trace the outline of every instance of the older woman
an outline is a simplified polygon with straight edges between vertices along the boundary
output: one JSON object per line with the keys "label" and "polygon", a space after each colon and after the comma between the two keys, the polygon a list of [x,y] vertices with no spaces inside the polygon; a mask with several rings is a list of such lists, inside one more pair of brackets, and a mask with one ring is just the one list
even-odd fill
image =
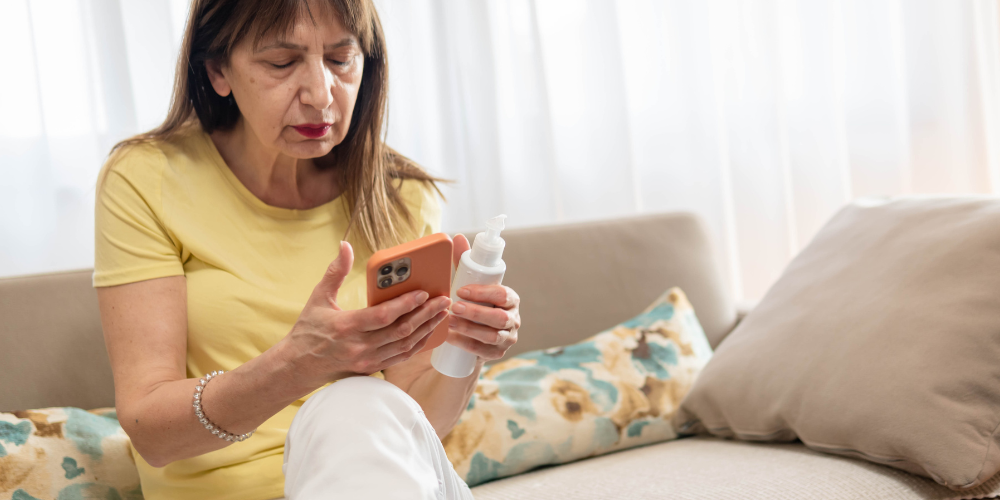
{"label": "older woman", "polygon": [[[495,305],[458,304],[417,291],[366,309],[365,261],[376,250],[438,231],[440,214],[434,178],[382,143],[387,77],[385,43],[379,20],[370,0],[194,0],[177,68],[173,100],[166,121],[159,128],[118,145],[100,175],[96,213],[96,258],[94,279],[115,380],[118,418],[131,439],[144,493],[147,499],[400,498],[472,498],[448,462],[440,442],[456,422],[474,389],[479,370],[463,380],[439,375],[421,350],[435,326],[449,320],[449,341],[479,355],[480,363],[501,357],[516,340],[519,319],[517,294],[503,286],[469,286],[458,293],[471,301]],[[469,247],[464,237],[455,238],[456,253]]]}

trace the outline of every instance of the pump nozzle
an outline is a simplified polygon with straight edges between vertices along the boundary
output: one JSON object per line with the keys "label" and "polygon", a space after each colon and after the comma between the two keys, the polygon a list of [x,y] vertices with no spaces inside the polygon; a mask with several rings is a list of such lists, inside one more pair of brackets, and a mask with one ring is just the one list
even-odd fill
{"label": "pump nozzle", "polygon": [[496,241],[498,239],[501,232],[505,227],[505,220],[507,216],[504,213],[488,220],[486,224],[487,229],[486,234],[486,240],[492,242]]}
{"label": "pump nozzle", "polygon": [[503,250],[505,246],[505,241],[499,236],[505,226],[504,222],[507,216],[503,214],[487,220],[487,231],[477,234],[473,244],[471,258],[478,264],[491,267],[496,265],[501,259]]}

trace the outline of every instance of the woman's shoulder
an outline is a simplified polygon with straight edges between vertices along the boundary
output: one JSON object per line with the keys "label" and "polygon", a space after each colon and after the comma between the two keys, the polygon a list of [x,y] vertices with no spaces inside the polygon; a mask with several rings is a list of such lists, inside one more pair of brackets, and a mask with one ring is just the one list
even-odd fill
{"label": "woman's shoulder", "polygon": [[429,228],[433,232],[437,232],[440,226],[441,214],[441,197],[436,187],[432,182],[418,179],[401,179],[398,190],[400,197],[414,219],[415,226],[423,233]]}
{"label": "woman's shoulder", "polygon": [[179,158],[191,159],[204,154],[199,151],[204,149],[200,135],[204,135],[199,127],[187,126],[166,138],[139,138],[128,141],[115,149],[106,161],[99,176],[98,187],[103,188],[109,176],[123,179],[133,187],[137,189],[159,187],[167,170],[173,165],[188,163],[174,161]]}
{"label": "woman's shoulder", "polygon": [[427,204],[434,205],[438,205],[440,197],[436,188],[432,182],[418,179],[399,179],[398,191],[405,203],[409,206],[419,207]]}
{"label": "woman's shoulder", "polygon": [[414,161],[391,148],[388,148],[388,157],[399,194],[408,207],[418,207],[422,206],[437,207],[441,194],[435,181],[435,177]]}
{"label": "woman's shoulder", "polygon": [[139,191],[155,188],[159,185],[166,162],[166,158],[161,149],[155,143],[143,141],[121,145],[111,153],[100,171],[97,184],[99,194],[109,189],[118,189],[124,185]]}

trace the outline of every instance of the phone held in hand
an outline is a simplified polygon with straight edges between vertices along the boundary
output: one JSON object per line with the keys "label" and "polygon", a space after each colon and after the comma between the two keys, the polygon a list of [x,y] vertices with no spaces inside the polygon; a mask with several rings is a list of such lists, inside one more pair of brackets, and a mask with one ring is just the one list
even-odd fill
{"label": "phone held in hand", "polygon": [[[374,306],[414,290],[423,290],[429,294],[429,300],[439,296],[451,296],[453,242],[449,236],[443,233],[436,233],[390,248],[381,250],[373,254],[367,264],[367,285],[368,307]],[[448,334],[448,321],[443,321],[438,325],[421,352],[433,349],[444,343]]]}

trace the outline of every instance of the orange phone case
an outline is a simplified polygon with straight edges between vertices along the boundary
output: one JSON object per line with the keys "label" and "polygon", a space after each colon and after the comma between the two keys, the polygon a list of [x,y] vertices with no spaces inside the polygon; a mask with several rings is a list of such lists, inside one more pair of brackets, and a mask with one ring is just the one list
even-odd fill
{"label": "orange phone case", "polygon": [[[431,298],[451,295],[453,243],[450,237],[443,233],[435,233],[395,247],[378,251],[371,256],[367,265],[367,283],[368,305],[370,307],[415,290],[422,290],[427,292]],[[410,274],[408,279],[385,288],[378,288],[380,268],[405,258],[410,258]],[[444,321],[438,325],[421,352],[438,347],[446,340],[448,332],[448,322]]]}

